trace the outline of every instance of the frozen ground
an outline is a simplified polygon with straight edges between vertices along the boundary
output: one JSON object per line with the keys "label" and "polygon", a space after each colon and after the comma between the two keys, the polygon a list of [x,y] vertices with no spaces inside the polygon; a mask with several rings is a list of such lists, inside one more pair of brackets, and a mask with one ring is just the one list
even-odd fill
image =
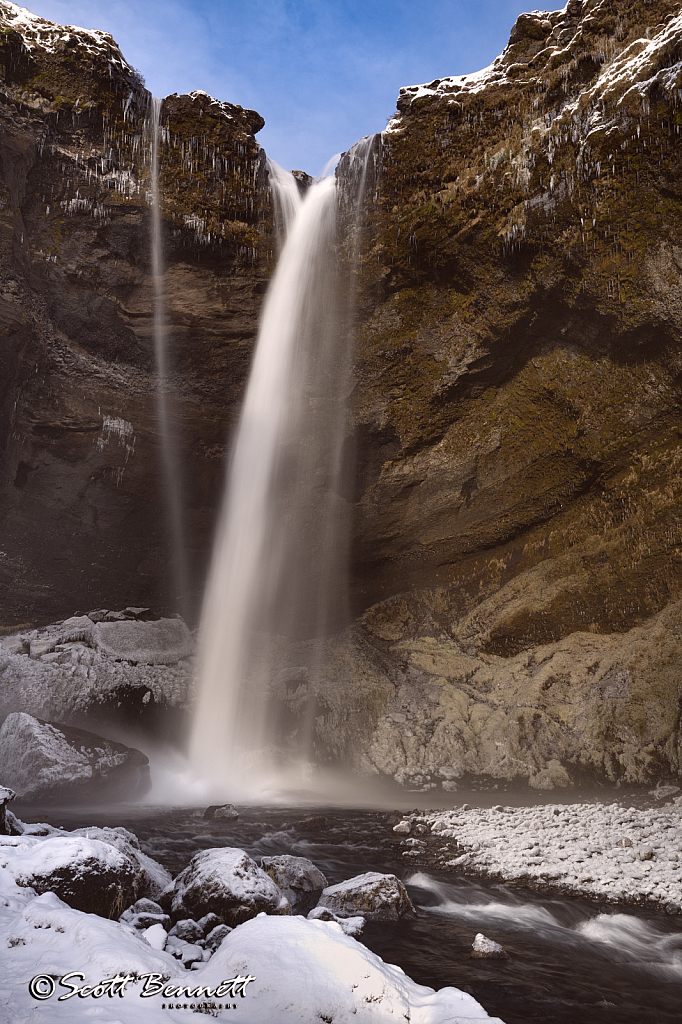
{"label": "frozen ground", "polygon": [[[426,841],[417,838],[423,827],[447,842],[441,850],[441,866],[468,873],[561,889],[614,902],[652,902],[672,913],[682,913],[682,796],[663,806],[641,809],[615,804],[590,803],[566,805],[548,804],[525,807],[474,808],[432,812],[409,817],[411,838],[404,841],[408,848],[402,855],[418,857]],[[456,842],[457,856],[449,856],[451,840]]]}
{"label": "frozen ground", "polygon": [[257,916],[227,933],[211,958],[186,970],[167,949],[165,928],[159,924],[139,933],[130,924],[75,910],[50,890],[39,894],[26,882],[35,874],[68,872],[70,863],[86,862],[94,850],[117,867],[122,856],[114,846],[45,826],[28,826],[33,834],[48,829],[48,835],[1,836],[0,848],[0,976],[3,980],[0,1020],[25,1023],[58,1020],[63,1024],[95,1019],[105,1024],[151,1024],[185,1019],[192,1012],[245,1024],[306,1024],[316,1020],[347,1024],[368,1024],[408,1019],[415,1024],[464,1024],[475,1021],[503,1022],[490,1016],[473,997],[451,986],[436,990],[418,984],[347,934],[336,921],[308,920],[300,916]]}

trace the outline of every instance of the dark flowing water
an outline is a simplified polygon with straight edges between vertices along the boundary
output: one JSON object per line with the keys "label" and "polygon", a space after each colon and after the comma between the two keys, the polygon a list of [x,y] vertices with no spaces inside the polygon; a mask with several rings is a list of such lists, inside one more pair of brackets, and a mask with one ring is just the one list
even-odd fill
{"label": "dark flowing water", "polygon": [[[434,987],[454,986],[472,994],[492,1014],[511,1024],[680,1024],[682,1020],[682,920],[644,909],[607,907],[579,898],[550,899],[522,887],[470,879],[439,871],[418,872],[395,855],[395,837],[383,817],[373,812],[313,808],[240,808],[240,819],[232,824],[205,821],[200,810],[130,806],[106,809],[43,811],[39,814],[17,809],[22,820],[47,820],[66,828],[94,825],[122,825],[138,835],[143,850],[176,874],[200,850],[218,846],[241,847],[256,859],[284,852],[309,858],[324,871],[331,884],[368,870],[391,871],[401,876],[420,914],[415,920],[397,923],[369,923],[360,939],[386,961],[398,965],[417,982]],[[506,960],[470,960],[471,942],[479,931],[503,945],[510,957]]]}

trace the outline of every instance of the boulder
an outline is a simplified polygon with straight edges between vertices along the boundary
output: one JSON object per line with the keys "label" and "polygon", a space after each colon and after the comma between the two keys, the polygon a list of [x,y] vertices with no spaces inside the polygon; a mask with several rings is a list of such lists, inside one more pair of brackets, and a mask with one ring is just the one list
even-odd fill
{"label": "boulder", "polygon": [[170,930],[169,934],[189,943],[194,943],[198,940],[204,938],[204,931],[197,921],[190,918],[178,920]]}
{"label": "boulder", "polygon": [[197,923],[201,930],[203,936],[205,937],[209,935],[216,927],[221,925],[222,923],[217,915],[213,913],[208,913],[198,920]]}
{"label": "boulder", "polygon": [[17,885],[32,888],[39,894],[53,892],[72,908],[104,917],[118,917],[121,911],[134,897],[137,866],[134,860],[114,847],[97,839],[61,835],[41,839],[23,836],[17,838],[11,853],[5,848],[3,852],[9,869]]}
{"label": "boulder", "polygon": [[325,907],[317,906],[310,911],[307,916],[308,920],[318,920],[326,922],[334,922],[338,924],[344,934],[357,937],[362,933],[365,923],[365,918],[361,916],[351,917],[342,917],[335,914]]}
{"label": "boulder", "polygon": [[215,913],[225,924],[235,926],[262,912],[281,915],[291,913],[290,904],[273,880],[242,849],[218,848],[203,851],[193,857],[187,868],[175,879],[172,890],[164,895],[170,906],[171,916],[176,920],[189,917],[197,919],[209,912]]}
{"label": "boulder", "polygon": [[210,805],[205,811],[203,815],[204,819],[208,820],[225,821],[233,821],[238,819],[239,813],[235,807],[231,804],[223,805]]}
{"label": "boulder", "polygon": [[508,955],[502,946],[481,933],[477,933],[472,946],[471,958],[500,959],[508,959]]}
{"label": "boulder", "polygon": [[167,942],[167,935],[166,931],[161,923],[155,923],[147,928],[141,933],[141,937],[153,948],[159,950],[164,950]]}
{"label": "boulder", "polygon": [[161,924],[167,932],[171,926],[170,917],[164,913],[159,904],[147,898],[140,898],[122,914],[118,920],[127,924],[137,930],[145,930],[157,924]]}
{"label": "boulder", "polygon": [[140,798],[151,786],[148,758],[140,751],[89,732],[60,724],[46,722],[21,712],[9,714],[0,730],[0,777],[12,786],[20,800],[31,803],[113,802]]}
{"label": "boulder", "polygon": [[180,618],[168,619],[162,618],[155,621],[126,620],[95,623],[92,632],[94,647],[107,657],[137,664],[162,665],[174,664],[193,653],[194,643],[186,624]]}
{"label": "boulder", "polygon": [[4,786],[0,786],[0,834],[4,835],[13,834],[10,830],[10,826],[7,821],[7,804],[14,799],[15,795],[14,791]]}
{"label": "boulder", "polygon": [[138,898],[135,905],[140,913],[155,914],[163,914],[162,908],[154,900],[172,884],[172,877],[166,868],[139,850],[139,841],[135,835],[122,827],[108,828],[88,827],[75,830],[68,834],[75,837],[82,836],[88,839],[96,839],[109,844],[134,861],[136,865],[136,873],[134,882],[135,894]]}
{"label": "boulder", "polygon": [[208,933],[205,942],[205,948],[212,952],[213,952],[219,947],[223,940],[233,929],[224,924],[219,924]]}
{"label": "boulder", "polygon": [[348,917],[361,916],[368,920],[394,921],[404,917],[415,916],[415,911],[403,884],[394,874],[385,874],[377,872],[368,872],[324,889],[318,905],[328,909],[340,917]]}
{"label": "boulder", "polygon": [[355,939],[344,934],[337,923],[294,917],[272,917],[262,916],[245,923],[228,935],[197,977],[197,984],[216,985],[239,974],[254,977],[245,994],[250,1001],[243,1017],[251,1024],[298,1024],[312,1022],[333,1021],[337,1024],[410,1021],[416,1024],[443,1022],[502,1024],[499,1018],[491,1018],[472,996],[451,987],[436,991],[411,980],[400,968],[386,963],[376,954]]}
{"label": "boulder", "polygon": [[306,914],[316,905],[323,890],[328,884],[326,877],[309,859],[288,855],[273,856],[261,859],[261,867],[274,881],[288,900],[294,913]]}

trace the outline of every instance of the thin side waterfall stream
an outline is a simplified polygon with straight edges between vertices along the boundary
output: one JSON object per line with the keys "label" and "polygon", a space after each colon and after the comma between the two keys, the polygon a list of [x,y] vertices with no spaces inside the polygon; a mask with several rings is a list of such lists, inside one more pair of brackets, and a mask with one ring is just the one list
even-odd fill
{"label": "thin side waterfall stream", "polygon": [[163,243],[161,194],[159,181],[160,171],[161,99],[151,96],[148,122],[151,196],[151,266],[153,289],[153,331],[156,378],[156,407],[161,455],[161,465],[166,514],[166,528],[170,550],[171,604],[175,609],[183,611],[187,595],[187,566],[184,540],[182,502],[182,474],[176,434],[171,415],[165,276]]}
{"label": "thin side waterfall stream", "polygon": [[269,174],[283,248],[266,297],[251,372],[233,450],[201,620],[198,694],[190,748],[191,763],[214,792],[235,796],[285,784],[296,785],[306,770],[307,740],[303,728],[285,769],[276,744],[276,723],[268,710],[268,690],[278,669],[278,651],[291,640],[323,635],[333,618],[339,618],[345,599],[344,502],[339,495],[347,358],[334,252],[337,201],[335,179],[326,177],[311,185],[302,199],[294,177],[270,163]]}

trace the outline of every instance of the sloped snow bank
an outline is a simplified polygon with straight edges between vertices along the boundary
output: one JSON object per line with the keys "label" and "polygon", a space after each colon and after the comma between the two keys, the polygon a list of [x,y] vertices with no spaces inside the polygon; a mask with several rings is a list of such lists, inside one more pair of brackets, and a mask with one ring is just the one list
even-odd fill
{"label": "sloped snow bank", "polygon": [[[80,829],[72,834],[49,826],[25,826],[12,815],[12,821],[24,834],[0,837],[0,972],[5,1019],[30,1024],[52,1020],[70,1024],[95,1018],[103,1024],[154,1024],[185,1019],[189,1010],[246,1024],[307,1024],[315,1020],[332,1020],[337,1024],[374,1024],[408,1019],[414,1024],[465,1024],[469,1021],[496,1021],[471,996],[449,987],[436,992],[409,979],[400,968],[388,964],[345,932],[343,926],[360,921],[308,920],[302,917],[260,915],[230,930],[209,912],[199,922],[185,921],[167,933],[168,919],[150,899],[139,900],[119,922],[75,909],[50,890],[37,895],[30,883],[48,878],[77,877],[95,893],[103,889],[95,875],[88,879],[88,865],[95,860],[101,870],[125,875],[132,883],[137,839],[125,829]],[[250,897],[266,883],[279,893],[276,884],[241,851],[205,851],[236,854],[230,877],[243,896]],[[205,936],[196,947],[178,938],[191,925]]]}
{"label": "sloped snow bank", "polygon": [[[185,1019],[189,1008],[211,1010],[222,1020],[219,1006],[231,1006],[227,1019],[244,1024],[307,1024],[315,1020],[333,1020],[335,1024],[374,1024],[408,1019],[414,1024],[466,1024],[469,1020],[496,1023],[472,997],[451,987],[436,991],[418,984],[344,933],[336,922],[308,921],[300,917],[258,916],[230,932],[206,966],[185,972],[171,954],[155,949],[126,925],[71,909],[52,892],[37,897],[15,887],[5,870],[0,869],[0,966],[7,1020],[36,1024],[52,1019],[67,1024],[96,1018],[103,1024],[152,1024]],[[102,985],[103,996],[79,995],[73,990],[119,978],[113,998]],[[242,984],[244,995],[216,996],[221,984],[237,978],[254,980]],[[32,998],[28,987],[35,978],[33,988],[39,996],[54,991],[47,999]]]}

